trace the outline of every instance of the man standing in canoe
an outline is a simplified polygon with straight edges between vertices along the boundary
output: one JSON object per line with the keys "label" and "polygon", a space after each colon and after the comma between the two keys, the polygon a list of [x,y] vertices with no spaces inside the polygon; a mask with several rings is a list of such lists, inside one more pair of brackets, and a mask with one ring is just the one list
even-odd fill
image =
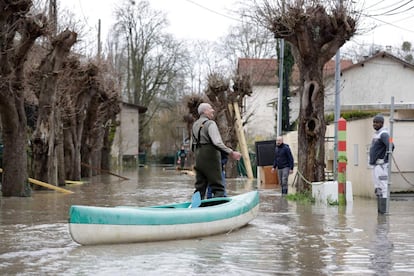
{"label": "man standing in canoe", "polygon": [[240,160],[241,154],[224,145],[216,123],[213,119],[214,117],[214,110],[209,103],[201,103],[198,107],[198,113],[200,116],[198,120],[194,122],[192,129],[193,149],[195,152],[195,169],[196,173],[195,192],[199,192],[202,200],[204,199],[206,191],[207,185],[211,186],[213,197],[221,197],[225,196],[225,189],[222,180],[221,155],[221,151],[227,154],[231,159]]}

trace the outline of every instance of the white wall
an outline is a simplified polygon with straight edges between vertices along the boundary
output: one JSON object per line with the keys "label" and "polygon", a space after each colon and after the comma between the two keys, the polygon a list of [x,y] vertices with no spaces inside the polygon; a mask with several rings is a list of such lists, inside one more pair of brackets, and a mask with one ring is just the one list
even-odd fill
{"label": "white wall", "polygon": [[251,113],[255,115],[251,116],[248,122],[244,127],[248,137],[254,137],[258,140],[266,140],[275,138],[276,130],[276,112],[275,103],[277,106],[277,100],[276,102],[278,88],[269,86],[254,86],[254,91],[250,97],[245,97],[245,103],[246,111],[243,115],[244,119],[248,117]]}
{"label": "white wall", "polygon": [[118,119],[120,122],[120,126],[118,126],[115,135],[113,145],[111,151],[111,156],[128,155],[138,155],[139,141],[138,143],[139,135],[139,112],[137,108],[126,105],[122,105],[121,111],[118,115]]}

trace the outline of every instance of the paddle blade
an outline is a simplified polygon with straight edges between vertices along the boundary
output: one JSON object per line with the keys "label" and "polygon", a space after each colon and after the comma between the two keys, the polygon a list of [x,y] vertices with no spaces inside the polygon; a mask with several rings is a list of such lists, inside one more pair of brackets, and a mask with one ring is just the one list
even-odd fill
{"label": "paddle blade", "polygon": [[198,191],[194,193],[192,197],[190,208],[198,208],[201,204],[201,196],[199,191]]}

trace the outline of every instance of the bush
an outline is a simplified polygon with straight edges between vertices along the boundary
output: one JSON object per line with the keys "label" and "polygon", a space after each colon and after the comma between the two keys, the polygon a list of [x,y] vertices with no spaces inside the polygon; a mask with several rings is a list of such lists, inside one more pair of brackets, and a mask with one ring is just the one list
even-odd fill
{"label": "bush", "polygon": [[[377,112],[357,111],[351,111],[347,112],[341,113],[341,117],[348,121],[360,119],[373,117],[379,113]],[[330,114],[325,115],[325,120],[327,124],[333,123],[334,121],[334,114],[332,113]]]}

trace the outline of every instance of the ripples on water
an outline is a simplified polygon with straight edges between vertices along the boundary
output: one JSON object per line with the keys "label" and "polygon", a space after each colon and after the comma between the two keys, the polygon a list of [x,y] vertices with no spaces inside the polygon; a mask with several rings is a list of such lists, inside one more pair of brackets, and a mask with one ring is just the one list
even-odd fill
{"label": "ripples on water", "polygon": [[[225,234],[189,240],[117,245],[81,246],[72,241],[68,232],[67,218],[70,204],[82,204],[104,206],[126,205],[147,206],[189,200],[193,191],[194,177],[169,170],[154,168],[141,168],[139,174],[132,172],[125,173],[131,180],[122,182],[111,176],[97,176],[88,184],[66,186],[76,194],[66,195],[48,191],[34,192],[33,198],[0,198],[0,275],[7,275],[216,275],[342,275],[347,274],[362,275],[408,275],[414,272],[414,217],[413,212],[414,200],[391,201],[390,216],[377,216],[375,200],[357,199],[346,208],[306,205],[286,201],[277,190],[260,190],[261,202],[259,216],[246,227]],[[255,189],[255,184],[244,180],[228,180],[228,193],[232,195]]]}

